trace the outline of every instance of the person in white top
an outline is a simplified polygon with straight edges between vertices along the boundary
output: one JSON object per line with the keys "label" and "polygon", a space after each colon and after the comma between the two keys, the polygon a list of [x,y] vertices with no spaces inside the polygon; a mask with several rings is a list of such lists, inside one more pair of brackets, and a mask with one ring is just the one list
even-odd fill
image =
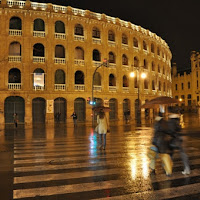
{"label": "person in white top", "polygon": [[100,140],[99,143],[100,143],[100,147],[98,148],[102,149],[102,147],[105,151],[106,143],[106,135],[108,127],[107,120],[106,115],[105,117],[105,113],[102,108],[97,116],[98,131]]}

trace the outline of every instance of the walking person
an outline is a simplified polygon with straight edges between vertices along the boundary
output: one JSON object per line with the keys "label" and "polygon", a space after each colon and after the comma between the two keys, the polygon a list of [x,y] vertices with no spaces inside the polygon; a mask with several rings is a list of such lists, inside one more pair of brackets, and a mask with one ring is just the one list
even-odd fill
{"label": "walking person", "polygon": [[108,128],[107,117],[106,119],[105,113],[103,109],[102,108],[97,116],[97,122],[98,126],[96,127],[98,127],[99,139],[100,146],[98,147],[101,149],[103,148],[105,151],[106,145],[106,135]]}
{"label": "walking person", "polygon": [[18,114],[16,113],[15,112],[13,116],[14,118],[14,123],[16,129],[18,126]]}
{"label": "walking person", "polygon": [[184,171],[182,171],[182,174],[187,175],[185,174],[190,174],[190,168],[187,154],[186,154],[182,145],[181,131],[180,120],[180,115],[176,113],[172,113],[174,112],[171,110],[169,110],[168,123],[169,131],[172,136],[173,134],[173,137],[170,143],[170,147],[171,147],[173,152],[172,153],[171,156],[173,156],[173,153],[176,150],[178,150],[180,154],[180,156],[184,166]]}
{"label": "walking person", "polygon": [[73,118],[74,127],[77,127],[77,116],[76,112],[72,112],[74,113],[70,116]]}
{"label": "walking person", "polygon": [[168,125],[167,121],[163,119],[163,115],[164,114],[160,113],[159,114],[155,119],[154,130],[154,134],[152,142],[152,145],[149,150],[148,155],[150,159],[150,164],[149,166],[151,170],[151,174],[155,174],[155,166],[156,160],[158,157],[159,156],[161,158],[163,165],[165,171],[167,176],[171,176],[172,172],[172,168],[173,164],[170,156],[171,150],[169,146],[169,142],[171,138],[171,137],[168,132]]}

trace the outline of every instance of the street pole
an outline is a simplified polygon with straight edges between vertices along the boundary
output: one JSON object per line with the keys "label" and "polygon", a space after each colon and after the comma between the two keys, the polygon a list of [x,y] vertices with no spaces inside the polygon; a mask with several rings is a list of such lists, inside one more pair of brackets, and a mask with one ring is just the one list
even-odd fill
{"label": "street pole", "polygon": [[137,123],[140,124],[141,122],[140,117],[141,119],[140,112],[140,77],[139,66],[137,69],[137,75],[138,89],[138,98],[137,113]]}

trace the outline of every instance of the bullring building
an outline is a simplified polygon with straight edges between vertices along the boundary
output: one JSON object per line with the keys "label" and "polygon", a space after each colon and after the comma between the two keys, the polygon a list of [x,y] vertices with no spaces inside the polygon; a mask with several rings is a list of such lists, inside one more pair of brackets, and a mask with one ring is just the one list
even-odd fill
{"label": "bullring building", "polygon": [[[31,124],[39,122],[48,123],[54,123],[58,113],[60,122],[72,122],[71,115],[74,110],[77,113],[79,122],[91,122],[91,105],[87,103],[91,98],[93,92],[96,105],[107,103],[110,107],[109,118],[110,121],[124,122],[124,113],[129,109],[131,119],[134,120],[138,109],[138,101],[142,103],[151,98],[162,95],[171,96],[171,61],[172,55],[168,45],[165,41],[154,33],[139,26],[123,20],[87,10],[83,10],[70,7],[28,1],[6,0],[0,0],[0,7],[0,93],[0,124],[9,123],[13,123],[13,114],[18,113],[20,123]],[[109,66],[101,65],[94,75],[95,69],[103,63],[106,58],[109,62]],[[131,72],[135,73],[134,77],[130,76]],[[144,77],[139,76],[143,73],[147,75]]]}

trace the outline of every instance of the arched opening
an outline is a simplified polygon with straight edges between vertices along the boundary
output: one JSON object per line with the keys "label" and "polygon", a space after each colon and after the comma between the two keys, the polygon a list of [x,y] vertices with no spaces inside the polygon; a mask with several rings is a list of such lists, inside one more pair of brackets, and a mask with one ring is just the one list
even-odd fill
{"label": "arched opening", "polygon": [[45,24],[43,20],[38,18],[39,19],[35,19],[34,22],[34,31],[43,31],[44,33],[45,29]]}
{"label": "arched opening", "polygon": [[60,33],[65,34],[65,24],[61,21],[56,21],[55,24],[55,33]]}
{"label": "arched opening", "polygon": [[139,59],[136,57],[134,57],[134,67],[139,67]]}
{"label": "arched opening", "polygon": [[75,31],[74,29],[75,35],[84,36],[84,30],[82,25],[80,24],[76,24],[75,27]]}
{"label": "arched opening", "polygon": [[76,47],[75,50],[75,59],[85,60],[84,59],[84,50],[80,47]]}
{"label": "arched opening", "polygon": [[94,75],[94,86],[101,86],[101,76],[99,72],[96,72]]}
{"label": "arched opening", "polygon": [[10,43],[9,50],[9,56],[21,56],[21,44],[20,43],[15,41],[15,42]]}
{"label": "arched opening", "polygon": [[34,98],[32,101],[32,113],[33,123],[45,123],[46,109],[46,100],[42,98],[38,97],[39,98]]}
{"label": "arched opening", "polygon": [[5,99],[4,106],[4,111],[5,123],[13,123],[14,121],[14,113],[17,113],[18,117],[19,123],[24,123],[25,111],[25,102],[23,98],[19,96],[10,96]]}
{"label": "arched opening", "polygon": [[92,32],[92,36],[93,38],[97,38],[100,39],[100,30],[96,27],[94,27]]}
{"label": "arched opening", "polygon": [[21,83],[21,74],[20,70],[16,68],[11,68],[13,69],[9,70],[8,81],[8,83]]}
{"label": "arched opening", "polygon": [[114,43],[115,39],[115,35],[113,31],[111,30],[109,30],[108,33],[108,39],[109,41],[113,41]]}
{"label": "arched opening", "polygon": [[128,42],[128,36],[127,38],[126,34],[122,34],[122,44],[126,44],[127,46]]}
{"label": "arched opening", "polygon": [[63,70],[59,69],[57,71],[56,69],[55,76],[55,84],[65,84],[65,72]]}
{"label": "arched opening", "polygon": [[130,119],[130,113],[131,115],[130,110],[130,100],[128,99],[124,99],[123,102],[123,112],[124,116],[123,119],[124,119],[127,124]]}
{"label": "arched opening", "polygon": [[38,68],[34,70],[33,75],[33,88],[36,90],[43,90],[45,87],[45,74],[43,69],[39,68]]}
{"label": "arched opening", "polygon": [[109,52],[109,62],[112,63],[116,63],[115,56],[113,52]]}
{"label": "arched opening", "polygon": [[81,71],[76,71],[75,76],[75,84],[82,84],[83,86],[84,82],[84,73]]}
{"label": "arched opening", "polygon": [[57,97],[54,101],[54,121],[57,122],[65,122],[66,120],[66,112],[67,114],[66,110],[67,106],[66,105],[66,99],[59,97],[58,99]]}
{"label": "arched opening", "polygon": [[93,52],[93,61],[101,61],[101,57],[100,52],[96,49],[94,49]]}
{"label": "arched opening", "polygon": [[22,23],[20,18],[18,17],[12,17],[10,20],[9,25],[9,29],[20,30],[22,30]]}
{"label": "arched opening", "polygon": [[55,58],[65,58],[65,49],[63,45],[56,45],[55,48]]}
{"label": "arched opening", "polygon": [[128,65],[128,58],[124,53],[122,56],[122,65]]}
{"label": "arched opening", "polygon": [[74,102],[74,111],[76,112],[77,116],[77,120],[81,122],[84,122],[86,117],[86,104],[85,99],[81,98],[76,98]]}
{"label": "arched opening", "polygon": [[133,46],[137,48],[138,48],[138,40],[135,38],[133,38]]}
{"label": "arched opening", "polygon": [[39,43],[36,43],[33,47],[33,56],[36,57],[45,57],[45,53],[43,44]]}
{"label": "arched opening", "polygon": [[116,79],[114,75],[112,74],[110,74],[109,77],[109,86],[116,86]]}
{"label": "arched opening", "polygon": [[123,87],[129,87],[129,83],[128,79],[126,75],[124,75],[123,78]]}
{"label": "arched opening", "polygon": [[109,119],[112,120],[117,120],[118,112],[117,100],[113,98],[109,100],[109,106],[111,110],[109,113]]}

